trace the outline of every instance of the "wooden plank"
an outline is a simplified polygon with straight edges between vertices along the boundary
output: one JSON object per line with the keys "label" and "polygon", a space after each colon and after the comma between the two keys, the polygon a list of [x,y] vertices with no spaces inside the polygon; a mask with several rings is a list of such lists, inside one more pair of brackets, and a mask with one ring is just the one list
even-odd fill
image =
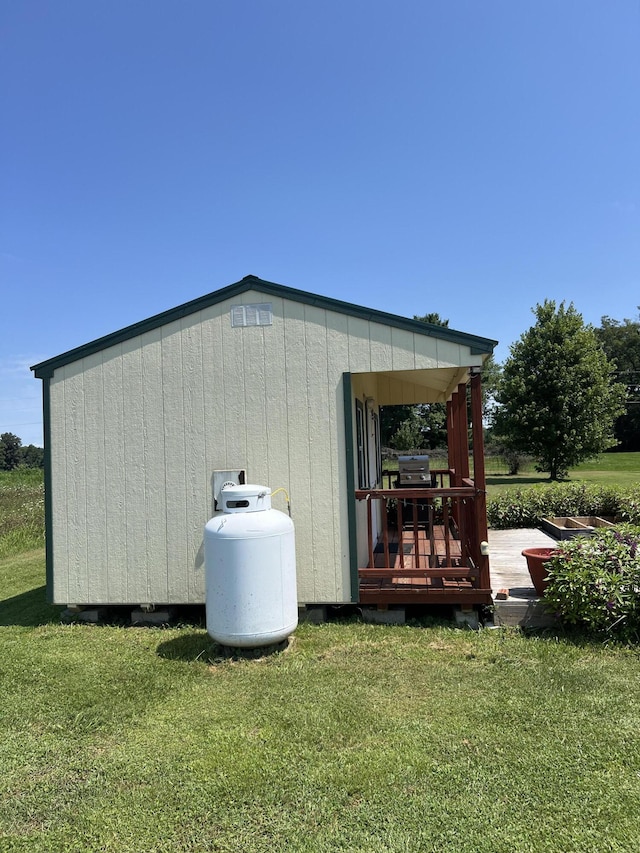
{"label": "wooden plank", "polygon": [[413,553],[416,567],[420,567],[420,542],[418,526],[418,508],[416,500],[413,500],[412,505],[413,537],[414,535],[414,551]]}
{"label": "wooden plank", "polygon": [[[368,530],[369,564],[370,568],[374,566],[374,558],[372,520],[372,505],[371,501],[367,501],[367,524]],[[386,529],[386,520],[384,523]]]}
{"label": "wooden plank", "polygon": [[383,501],[382,530],[383,536],[384,557],[387,565],[389,564],[389,537],[388,522],[387,503],[386,498]]}
{"label": "wooden plank", "polygon": [[390,568],[363,568],[359,569],[359,577],[363,579],[380,579],[400,577],[415,578],[413,577],[454,578],[478,577],[480,572],[476,569],[468,567],[451,567],[429,568],[421,568],[405,569],[400,573],[398,569]]}
{"label": "wooden plank", "polygon": [[360,604],[449,604],[453,605],[474,604],[491,604],[491,589],[473,589],[457,590],[430,588],[405,588],[370,590],[362,590],[360,596]]}
{"label": "wooden plank", "polygon": [[403,499],[410,499],[414,498],[424,501],[427,494],[430,499],[439,498],[450,498],[454,499],[471,498],[475,498],[476,494],[475,486],[468,485],[450,488],[428,488],[414,489],[402,487],[402,489],[356,489],[355,494],[356,500],[372,499],[391,498],[396,498],[400,495]]}
{"label": "wooden plank", "polygon": [[458,541],[449,542],[446,540],[436,540],[434,543],[433,554],[440,558],[445,558],[448,564],[453,559],[460,559],[462,554],[462,550]]}

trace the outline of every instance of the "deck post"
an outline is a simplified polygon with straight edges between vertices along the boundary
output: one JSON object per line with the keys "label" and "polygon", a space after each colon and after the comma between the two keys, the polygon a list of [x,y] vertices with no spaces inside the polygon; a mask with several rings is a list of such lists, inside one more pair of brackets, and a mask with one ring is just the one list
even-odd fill
{"label": "deck post", "polygon": [[480,573],[480,586],[486,589],[490,588],[490,580],[489,557],[480,553],[480,543],[488,539],[486,512],[486,489],[482,411],[481,376],[479,372],[473,374],[471,378],[471,395],[474,481],[476,489],[475,509],[476,540],[478,551],[476,556]]}
{"label": "deck post", "polygon": [[397,507],[397,520],[398,542],[398,550],[401,568],[405,567],[404,557],[403,536],[403,502],[401,499],[397,499],[396,503]]}
{"label": "deck post", "polygon": [[458,450],[460,470],[459,473],[461,481],[469,478],[469,452],[468,429],[467,398],[466,387],[465,382],[458,385],[457,403],[458,411],[456,421],[458,441]]}
{"label": "deck post", "polygon": [[389,538],[388,529],[388,512],[387,497],[382,497],[382,519],[383,543],[385,566],[390,566]]}
{"label": "deck post", "polygon": [[[453,437],[455,432],[454,425],[454,412],[453,397],[447,401],[446,406],[447,441],[448,449],[448,466],[449,470],[455,469],[455,453]],[[451,482],[452,487],[456,482]]]}
{"label": "deck post", "polygon": [[375,568],[374,556],[373,533],[372,510],[372,500],[366,500],[367,508],[367,517],[368,539],[369,561],[369,568]]}

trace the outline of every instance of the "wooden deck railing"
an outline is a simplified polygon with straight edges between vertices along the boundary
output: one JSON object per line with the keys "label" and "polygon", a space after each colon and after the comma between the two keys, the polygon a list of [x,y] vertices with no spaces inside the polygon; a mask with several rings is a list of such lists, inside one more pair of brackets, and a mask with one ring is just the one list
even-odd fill
{"label": "wooden deck railing", "polygon": [[[390,586],[398,585],[389,596],[389,601],[399,601],[404,590],[408,595],[411,583],[423,583],[420,601],[426,601],[430,595],[439,599],[447,588],[456,585],[463,603],[466,589],[477,602],[491,597],[488,566],[482,558],[476,507],[477,490],[472,480],[464,478],[461,485],[453,487],[368,489],[356,490],[356,500],[367,502],[368,565],[360,569],[361,586],[378,580],[387,582],[387,593]],[[374,542],[374,514],[379,507],[379,535]],[[439,482],[454,476],[452,471],[437,471]],[[377,599],[383,601],[382,591]]]}
{"label": "wooden deck railing", "polygon": [[[390,489],[397,488],[397,484],[399,473],[397,469],[385,469],[382,470],[382,476],[381,480],[383,488]],[[434,485],[440,488],[450,485],[450,477],[452,472],[448,469],[431,469],[430,473],[435,480]]]}

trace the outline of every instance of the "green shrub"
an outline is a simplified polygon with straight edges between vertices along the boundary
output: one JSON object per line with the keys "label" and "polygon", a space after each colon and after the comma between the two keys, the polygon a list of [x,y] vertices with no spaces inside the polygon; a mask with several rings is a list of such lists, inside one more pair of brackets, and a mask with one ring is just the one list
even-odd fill
{"label": "green shrub", "polygon": [[620,518],[625,521],[635,525],[640,525],[640,486],[626,491],[622,496],[620,503],[619,514]]}
{"label": "green shrub", "polygon": [[622,490],[615,487],[581,483],[561,483],[563,484],[541,485],[507,490],[488,500],[487,507],[487,517],[489,525],[495,529],[504,529],[524,527],[538,527],[544,517],[584,516],[599,516],[616,517],[628,522],[640,524],[640,489]]}
{"label": "green shrub", "polygon": [[545,593],[547,607],[558,614],[564,622],[581,627],[592,633],[604,636],[615,636],[625,641],[637,641],[640,637],[640,527],[623,525],[616,529],[597,530],[592,537],[577,537],[561,544],[559,553],[549,561],[549,584]]}

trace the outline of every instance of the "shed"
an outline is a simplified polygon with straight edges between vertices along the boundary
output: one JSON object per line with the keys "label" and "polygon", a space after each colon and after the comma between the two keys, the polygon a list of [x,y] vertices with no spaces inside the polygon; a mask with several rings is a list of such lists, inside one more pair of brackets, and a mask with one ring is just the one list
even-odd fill
{"label": "shed", "polygon": [[[383,489],[380,459],[379,407],[384,405],[449,401],[449,478],[430,494],[432,506],[451,506],[451,520],[461,524],[457,508],[473,503],[473,538],[467,556],[476,572],[476,600],[487,600],[488,564],[480,553],[485,501],[475,502],[485,484],[476,482],[482,458],[475,463],[476,483],[469,480],[467,434],[470,413],[476,432],[474,454],[482,453],[478,374],[495,341],[290,288],[249,275],[236,283],[35,365],[32,369],[43,382],[47,544],[47,590],[51,602],[70,605],[125,604],[199,604],[204,602],[203,526],[216,510],[216,492],[225,478],[235,477],[289,491],[295,525],[299,599],[302,604],[364,601],[361,585],[370,589],[379,582],[361,574],[380,565],[374,556],[380,537],[387,542],[384,561],[393,570],[387,523],[390,494]],[[474,374],[477,381],[468,410],[466,385]],[[423,588],[434,585],[434,574],[419,577]],[[435,527],[423,530],[425,540],[435,537]],[[425,569],[433,570],[433,555]]]}

